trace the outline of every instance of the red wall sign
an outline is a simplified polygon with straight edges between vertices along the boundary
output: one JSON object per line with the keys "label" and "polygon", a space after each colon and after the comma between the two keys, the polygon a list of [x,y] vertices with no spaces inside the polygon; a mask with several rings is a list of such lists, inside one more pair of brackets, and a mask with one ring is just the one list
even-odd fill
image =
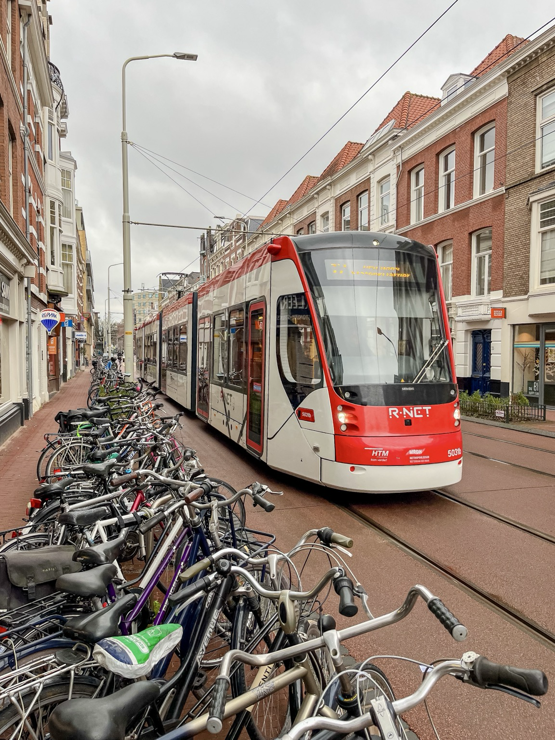
{"label": "red wall sign", "polygon": [[505,318],[506,316],[506,309],[504,308],[493,308],[492,306],[491,311],[491,318]]}

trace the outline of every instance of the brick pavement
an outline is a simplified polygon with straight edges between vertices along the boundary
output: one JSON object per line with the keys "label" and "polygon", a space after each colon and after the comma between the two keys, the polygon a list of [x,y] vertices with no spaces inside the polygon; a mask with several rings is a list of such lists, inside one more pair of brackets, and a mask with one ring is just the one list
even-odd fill
{"label": "brick pavement", "polygon": [[58,411],[85,406],[91,376],[89,372],[85,371],[79,373],[63,386],[61,390],[28,421],[0,447],[0,530],[6,529],[19,523],[24,515],[26,506],[32,492],[37,487],[36,468],[38,456],[44,445],[43,435],[48,432],[54,432],[57,428],[54,418]]}

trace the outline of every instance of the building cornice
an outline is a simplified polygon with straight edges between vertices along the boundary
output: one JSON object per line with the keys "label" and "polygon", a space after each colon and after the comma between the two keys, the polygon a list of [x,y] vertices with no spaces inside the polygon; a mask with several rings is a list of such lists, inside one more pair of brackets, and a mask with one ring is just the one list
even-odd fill
{"label": "building cornice", "polygon": [[515,63],[511,58],[512,64],[506,69],[505,73],[507,77],[513,74],[547,51],[551,49],[555,46],[555,36],[546,39],[538,46],[528,52],[529,47],[526,46],[527,53],[520,58]]}

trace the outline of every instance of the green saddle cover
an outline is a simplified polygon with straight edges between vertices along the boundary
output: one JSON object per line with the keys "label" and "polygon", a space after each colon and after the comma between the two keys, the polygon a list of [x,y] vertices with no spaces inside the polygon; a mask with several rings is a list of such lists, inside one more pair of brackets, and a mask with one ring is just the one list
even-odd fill
{"label": "green saddle cover", "polygon": [[114,673],[126,678],[136,678],[147,675],[157,663],[172,651],[181,641],[183,631],[181,625],[175,624],[162,624],[157,626],[150,627],[134,635],[108,638],[102,640],[97,643],[93,651],[93,657],[101,666]]}

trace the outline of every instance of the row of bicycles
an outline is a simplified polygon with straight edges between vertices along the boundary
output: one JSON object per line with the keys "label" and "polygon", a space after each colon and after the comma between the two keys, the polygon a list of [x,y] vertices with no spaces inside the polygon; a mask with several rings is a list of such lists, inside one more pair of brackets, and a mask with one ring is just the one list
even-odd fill
{"label": "row of bicycles", "polygon": [[57,414],[58,431],[46,437],[37,468],[38,484],[29,501],[25,518],[0,534],[0,738],[44,740],[179,740],[206,733],[233,740],[239,738],[300,740],[303,736],[326,740],[348,736],[388,740],[416,738],[401,716],[424,701],[440,679],[450,676],[472,686],[501,691],[539,706],[537,698],[547,692],[547,679],[541,671],[499,665],[469,650],[456,659],[427,663],[397,656],[420,665],[422,679],[412,695],[398,699],[376,655],[357,662],[348,649],[349,641],[406,619],[420,598],[457,643],[465,639],[467,630],[437,597],[421,584],[411,588],[398,608],[380,616],[372,615],[367,592],[349,564],[353,539],[326,526],[306,532],[290,551],[283,550],[272,533],[249,526],[247,513],[252,505],[272,514],[275,492],[257,481],[238,490],[223,480],[205,474],[196,451],[180,440],[181,414],[167,415],[155,389],[129,380],[115,362],[109,367],[96,362],[86,407]]}

